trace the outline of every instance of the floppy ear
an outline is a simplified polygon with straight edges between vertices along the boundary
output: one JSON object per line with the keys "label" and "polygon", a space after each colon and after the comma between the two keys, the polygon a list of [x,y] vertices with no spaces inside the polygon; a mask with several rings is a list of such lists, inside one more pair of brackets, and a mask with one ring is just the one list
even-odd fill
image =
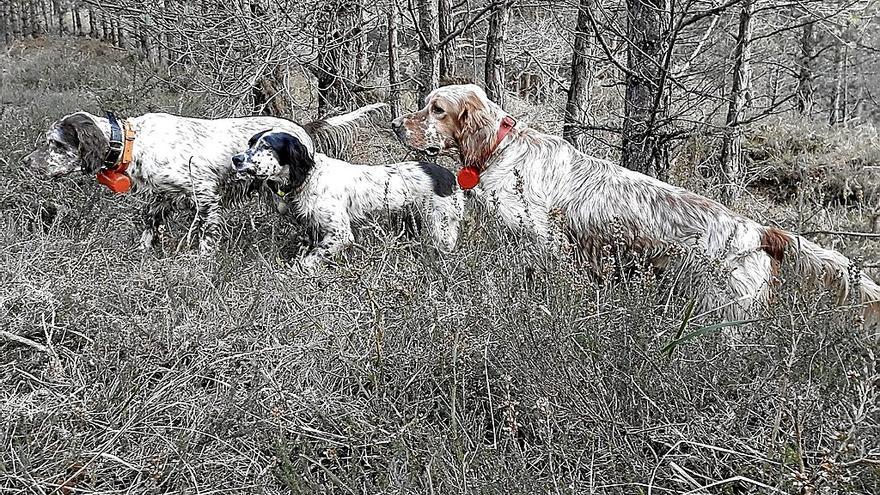
{"label": "floppy ear", "polygon": [[287,166],[289,171],[289,186],[296,188],[303,184],[315,164],[312,156],[306,146],[296,137],[287,133],[272,134],[266,138],[266,142],[274,149],[282,166]]}
{"label": "floppy ear", "polygon": [[109,141],[101,130],[91,118],[84,114],[78,113],[64,118],[60,123],[60,128],[68,143],[78,148],[82,171],[86,174],[97,173],[102,167],[109,148]]}
{"label": "floppy ear", "polygon": [[477,94],[470,92],[460,102],[459,123],[460,129],[456,140],[461,153],[464,165],[481,164],[492,143],[495,133],[492,127],[493,121],[486,104]]}
{"label": "floppy ear", "polygon": [[268,132],[269,132],[269,130],[265,130],[260,132],[259,132],[254,135],[249,139],[248,144],[248,148],[252,148],[262,136]]}

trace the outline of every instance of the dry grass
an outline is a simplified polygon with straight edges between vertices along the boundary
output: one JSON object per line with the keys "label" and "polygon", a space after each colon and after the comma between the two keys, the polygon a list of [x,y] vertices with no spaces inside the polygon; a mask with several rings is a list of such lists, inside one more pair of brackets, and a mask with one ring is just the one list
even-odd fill
{"label": "dry grass", "polygon": [[[257,207],[236,210],[228,220],[230,239],[223,253],[207,260],[167,242],[163,254],[143,256],[135,250],[137,198],[111,196],[85,177],[47,184],[18,169],[17,160],[51,119],[68,109],[101,107],[101,79],[82,78],[82,84],[25,95],[0,124],[0,177],[0,369],[0,491],[14,493],[644,493],[876,493],[880,485],[877,344],[852,324],[857,310],[832,310],[822,298],[787,287],[766,320],[696,337],[663,352],[681,329],[686,334],[701,328],[696,322],[681,326],[685,302],[674,297],[666,307],[662,282],[639,272],[599,286],[568,261],[544,259],[491,223],[470,220],[460,251],[439,259],[415,239],[397,238],[394,222],[368,226],[361,234],[362,245],[323,273],[309,277],[290,272],[283,261],[293,248],[288,223]],[[2,99],[17,94],[19,77],[79,52],[76,46],[56,46],[30,55],[3,79]],[[148,105],[173,110],[177,97],[155,89],[135,105],[116,107],[133,113]],[[184,218],[170,228],[179,239],[188,223]],[[58,103],[49,109],[33,103],[48,99]],[[112,70],[131,61],[114,59]]]}

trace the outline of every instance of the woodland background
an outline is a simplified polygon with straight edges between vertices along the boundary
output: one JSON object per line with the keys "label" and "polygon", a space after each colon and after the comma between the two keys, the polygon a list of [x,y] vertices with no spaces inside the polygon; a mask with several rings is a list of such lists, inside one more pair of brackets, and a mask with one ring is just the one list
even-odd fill
{"label": "woodland background", "polygon": [[[723,201],[741,214],[806,235],[847,254],[876,277],[878,216],[880,7],[875,1],[658,0],[504,1],[127,1],[0,0],[0,381],[0,491],[14,493],[713,493],[877,493],[880,486],[880,373],[876,367],[877,339],[860,328],[857,307],[840,308],[798,284],[784,284],[767,317],[725,326],[698,318],[651,273],[620,274],[613,283],[597,285],[571,261],[547,259],[471,206],[460,250],[440,258],[391,219],[364,225],[357,248],[323,274],[301,275],[287,269],[296,249],[291,223],[255,202],[231,209],[226,248],[212,259],[200,258],[186,242],[189,218],[176,219],[159,253],[137,253],[140,198],[112,196],[87,176],[47,182],[23,169],[19,160],[39,143],[50,123],[68,112],[115,110],[126,116],[155,110],[204,117],[270,114],[306,121],[377,101],[389,102],[392,115],[415,110],[426,92],[444,82],[477,82],[512,115],[587,151]],[[365,164],[398,161],[408,154],[378,121],[348,153]]]}

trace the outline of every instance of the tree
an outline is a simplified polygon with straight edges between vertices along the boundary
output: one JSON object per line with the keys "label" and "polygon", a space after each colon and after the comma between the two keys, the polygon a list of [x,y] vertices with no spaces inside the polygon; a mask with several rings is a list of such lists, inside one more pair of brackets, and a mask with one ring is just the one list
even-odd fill
{"label": "tree", "polygon": [[417,4],[419,16],[418,21],[418,28],[419,48],[418,53],[420,66],[418,74],[418,93],[419,101],[423,101],[431,91],[439,85],[440,62],[439,51],[440,46],[439,33],[438,5],[436,0],[417,0]]}
{"label": "tree", "polygon": [[387,15],[388,57],[388,63],[389,101],[391,109],[392,119],[399,117],[401,113],[399,51],[399,46],[398,27],[400,20],[399,11],[397,5],[396,0],[389,1],[389,11]]}
{"label": "tree", "polygon": [[624,119],[622,134],[622,166],[665,180],[668,166],[668,159],[665,141],[658,131],[658,122],[666,116],[668,106],[664,90],[662,73],[664,46],[662,34],[667,14],[664,0],[627,0],[627,61],[625,83]]}
{"label": "tree", "polygon": [[504,106],[505,57],[505,44],[506,34],[509,18],[510,2],[504,1],[490,13],[486,42],[485,73],[485,89],[488,97],[502,107]]}
{"label": "tree", "polygon": [[[440,40],[447,38],[453,31],[453,23],[454,19],[453,4],[452,0],[439,0],[438,19],[438,31]],[[455,73],[456,69],[455,56],[455,42],[451,41],[440,47],[440,63],[439,76],[441,80],[451,78]]]}
{"label": "tree", "polygon": [[813,66],[815,55],[815,49],[814,22],[808,22],[803,25],[800,46],[800,54],[797,93],[797,109],[800,114],[808,116],[812,113],[814,88],[813,85],[814,75]]}
{"label": "tree", "polygon": [[590,85],[589,80],[590,76],[589,53],[591,47],[590,34],[590,18],[593,0],[580,0],[571,59],[571,79],[567,93],[566,105],[563,117],[563,138],[580,151],[585,151],[585,142],[584,135],[579,127],[585,122],[589,103]]}
{"label": "tree", "polygon": [[750,66],[750,56],[752,40],[752,20],[754,15],[756,0],[744,0],[739,19],[739,25],[734,54],[734,64],[732,85],[724,135],[722,144],[721,161],[723,181],[722,192],[722,201],[729,205],[738,197],[740,189],[740,172],[742,168],[742,145],[743,137],[739,124],[742,119],[747,100],[747,94],[751,79]]}

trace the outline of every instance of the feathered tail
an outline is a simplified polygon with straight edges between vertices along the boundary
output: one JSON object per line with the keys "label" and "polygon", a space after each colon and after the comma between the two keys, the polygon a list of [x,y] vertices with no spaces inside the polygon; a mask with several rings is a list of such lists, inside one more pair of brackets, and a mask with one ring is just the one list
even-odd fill
{"label": "feathered tail", "polygon": [[794,253],[797,258],[795,264],[798,274],[808,281],[820,281],[826,288],[836,291],[839,303],[845,303],[849,298],[854,285],[858,285],[859,302],[866,304],[864,315],[866,325],[880,325],[880,286],[864,272],[852,273],[853,263],[847,257],[836,251],[824,248],[802,237],[774,228],[768,228],[764,233],[762,241],[764,248],[777,262],[781,262],[783,251]]}
{"label": "feathered tail", "polygon": [[367,123],[383,112],[387,105],[383,103],[374,103],[345,114],[314,121],[303,125],[305,130],[313,140],[317,152],[336,157],[355,141],[359,126]]}

